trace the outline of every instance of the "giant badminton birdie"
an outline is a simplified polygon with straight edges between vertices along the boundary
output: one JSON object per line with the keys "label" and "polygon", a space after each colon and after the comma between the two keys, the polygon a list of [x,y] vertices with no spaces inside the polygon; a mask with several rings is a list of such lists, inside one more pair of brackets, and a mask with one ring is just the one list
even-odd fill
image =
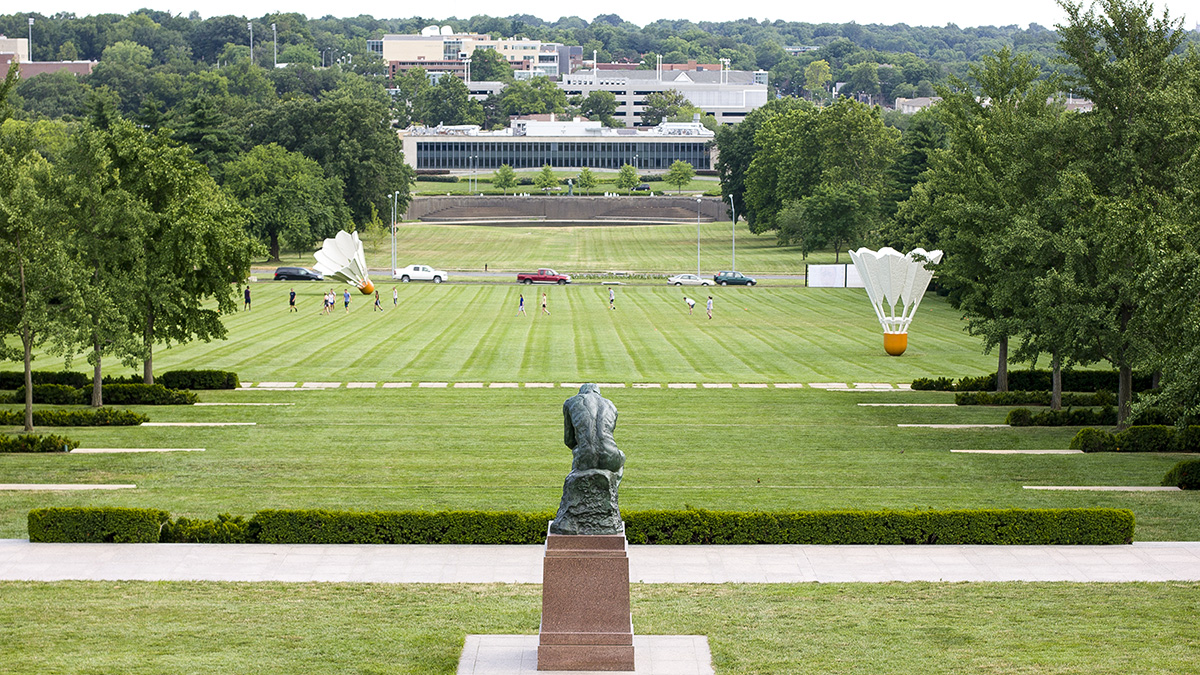
{"label": "giant badminton birdie", "polygon": [[342,281],[359,288],[364,295],[371,295],[376,290],[369,277],[362,245],[357,232],[351,233],[340,231],[335,238],[324,239],[323,246],[313,255],[316,259],[315,269],[327,277]]}
{"label": "giant badminton birdie", "polygon": [[[904,255],[888,246],[877,251],[861,248],[849,253],[868,294],[884,332],[884,348],[889,355],[896,356],[903,354],[907,347],[907,333],[909,326],[933,275],[928,266],[940,262],[943,254],[940,250],[929,252],[919,248]],[[901,309],[898,316],[896,310],[898,303]]]}

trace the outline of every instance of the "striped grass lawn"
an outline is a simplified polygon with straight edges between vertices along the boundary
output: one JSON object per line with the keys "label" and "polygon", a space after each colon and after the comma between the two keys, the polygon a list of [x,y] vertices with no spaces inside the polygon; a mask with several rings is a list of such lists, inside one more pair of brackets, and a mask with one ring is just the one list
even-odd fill
{"label": "striped grass lawn", "polygon": [[[350,314],[344,313],[340,296],[334,315],[320,314],[321,296],[327,284],[266,282],[253,285],[254,310],[228,316],[229,340],[161,348],[155,354],[156,371],[184,368],[232,369],[247,381],[472,381],[493,382],[562,381],[637,382],[910,382],[914,377],[975,375],[995,370],[994,358],[981,354],[978,341],[962,332],[958,313],[942,299],[928,293],[913,324],[909,351],[899,359],[883,353],[881,330],[862,289],[746,288],[675,288],[664,284],[615,287],[617,311],[609,311],[607,285],[521,286],[515,284],[395,284],[400,293],[399,308],[392,308],[391,283],[378,285],[385,312],[372,312],[372,299],[353,291]],[[287,289],[297,288],[301,312],[287,313]],[[714,296],[714,319],[708,320],[704,311],[705,297]],[[698,301],[693,315],[688,316],[684,294]],[[517,316],[518,296],[525,295],[526,317]],[[541,294],[546,294],[550,316],[540,314]]]}
{"label": "striped grass lawn", "polygon": [[[1093,584],[1043,583],[993,584],[888,583],[884,584],[688,585],[632,586],[632,624],[639,635],[701,634],[707,637],[719,675],[765,674],[932,675],[970,673],[1072,674],[1195,673],[1200,654],[1195,628],[1200,584]],[[416,675],[454,674],[466,634],[537,634],[540,611],[539,585],[464,585],[117,582],[36,583],[0,582],[0,664],[10,673],[398,673]]]}
{"label": "striped grass lawn", "polygon": [[[411,222],[397,228],[398,266],[425,264],[449,270],[499,270],[515,273],[549,266],[565,273],[628,271],[671,275],[697,271],[697,227],[695,222],[657,225],[609,225],[554,226],[539,222],[497,225],[458,225]],[[736,253],[737,269],[749,274],[804,274],[806,263],[834,263],[834,251],[816,251],[805,259],[797,246],[778,246],[775,232],[754,236],[744,221],[738,222],[735,241],[730,221],[700,224],[700,265],[702,276],[711,277],[717,271],[730,269]],[[390,264],[391,244],[385,229],[363,235],[368,265],[373,269],[386,270]],[[312,251],[284,253],[282,265],[313,266]],[[255,268],[273,270],[277,263],[258,261]],[[838,262],[850,263],[847,253],[842,251]],[[763,281],[766,286],[777,282]]]}

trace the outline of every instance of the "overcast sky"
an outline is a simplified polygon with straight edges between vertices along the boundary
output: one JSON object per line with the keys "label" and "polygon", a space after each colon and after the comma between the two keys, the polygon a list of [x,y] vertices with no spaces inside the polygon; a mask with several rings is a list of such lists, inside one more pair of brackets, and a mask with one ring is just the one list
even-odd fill
{"label": "overcast sky", "polygon": [[[640,26],[662,18],[721,21],[745,18],[809,22],[846,22],[940,26],[953,23],[961,27],[1036,23],[1049,27],[1065,19],[1061,8],[1052,0],[1010,0],[991,2],[964,0],[840,0],[813,2],[770,0],[742,4],[725,0],[693,0],[683,3],[660,2],[608,3],[567,3],[560,0],[524,0],[513,4],[488,0],[461,0],[437,5],[438,15],[432,15],[431,6],[382,0],[360,0],[356,2],[320,2],[313,0],[90,0],[7,0],[0,13],[35,11],[46,15],[68,11],[80,16],[104,13],[126,14],[144,7],[184,14],[197,10],[204,17],[228,14],[258,18],[272,12],[301,12],[309,17],[370,15],[376,18],[400,18],[419,14],[435,20],[452,16],[462,19],[478,14],[506,16],[518,13],[531,14],[552,21],[564,15],[576,15],[590,21],[598,14],[614,13]],[[1188,29],[1200,22],[1200,0],[1172,0],[1166,4],[1173,16],[1186,16]],[[1155,3],[1161,12],[1162,1]]]}

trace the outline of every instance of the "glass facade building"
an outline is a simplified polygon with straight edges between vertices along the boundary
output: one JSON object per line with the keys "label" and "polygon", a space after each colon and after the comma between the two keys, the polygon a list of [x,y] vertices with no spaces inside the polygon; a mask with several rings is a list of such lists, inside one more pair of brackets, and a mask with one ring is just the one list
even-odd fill
{"label": "glass facade building", "polygon": [[618,138],[590,139],[553,139],[528,137],[498,138],[469,137],[425,138],[416,139],[416,169],[495,169],[504,164],[517,168],[539,168],[548,163],[551,167],[617,169],[627,163],[641,169],[666,169],[676,160],[687,162],[697,169],[711,169],[711,138],[647,140],[633,138],[624,141]]}

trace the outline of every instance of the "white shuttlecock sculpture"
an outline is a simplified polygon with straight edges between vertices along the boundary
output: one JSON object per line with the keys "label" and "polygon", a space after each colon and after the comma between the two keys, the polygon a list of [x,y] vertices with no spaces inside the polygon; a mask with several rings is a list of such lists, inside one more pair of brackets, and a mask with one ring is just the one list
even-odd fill
{"label": "white shuttlecock sculpture", "polygon": [[357,232],[351,233],[340,231],[335,238],[324,239],[323,246],[313,255],[316,259],[315,269],[327,277],[343,281],[358,288],[365,295],[373,294],[375,288],[369,277],[362,245]]}
{"label": "white shuttlecock sculpture", "polygon": [[[918,247],[906,255],[886,246],[878,251],[861,248],[849,253],[868,294],[884,332],[884,348],[889,355],[896,356],[903,354],[907,347],[907,333],[909,326],[933,275],[928,266],[940,262],[943,254],[940,250],[928,252]],[[896,313],[897,304],[901,307],[900,314]]]}

